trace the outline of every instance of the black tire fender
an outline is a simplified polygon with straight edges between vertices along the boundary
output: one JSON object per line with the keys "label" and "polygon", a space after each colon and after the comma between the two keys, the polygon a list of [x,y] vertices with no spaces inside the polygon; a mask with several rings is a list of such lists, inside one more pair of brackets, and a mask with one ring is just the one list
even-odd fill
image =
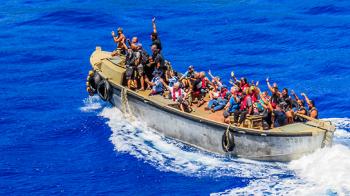
{"label": "black tire fender", "polygon": [[95,72],[93,76],[89,78],[89,82],[90,88],[94,91],[92,92],[96,92],[98,84],[102,81],[102,79],[100,75],[96,72]]}
{"label": "black tire fender", "polygon": [[103,80],[99,82],[97,86],[97,90],[96,88],[98,94],[101,98],[101,99],[105,101],[109,101],[112,95],[112,88],[110,84],[107,80]]}
{"label": "black tire fender", "polygon": [[222,137],[222,145],[223,149],[225,152],[229,152],[233,151],[234,147],[235,147],[234,138],[234,133],[232,131],[228,130],[226,131],[225,131]]}

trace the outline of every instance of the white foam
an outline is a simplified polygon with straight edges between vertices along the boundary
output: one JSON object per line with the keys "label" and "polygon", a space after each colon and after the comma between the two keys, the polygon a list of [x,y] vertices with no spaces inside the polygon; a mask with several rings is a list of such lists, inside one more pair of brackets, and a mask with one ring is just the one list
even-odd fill
{"label": "white foam", "polygon": [[84,106],[83,106],[79,109],[83,112],[89,112],[100,109],[102,108],[102,104],[100,99],[99,96],[95,95],[94,96],[90,96],[87,98],[86,98],[83,100]]}
{"label": "white foam", "polygon": [[268,194],[277,195],[311,195],[309,196],[318,195],[350,195],[350,149],[345,146],[337,144],[330,148],[319,149],[314,153],[303,157],[298,160],[290,162],[284,172],[293,172],[293,176],[281,176],[273,175],[267,178],[259,179],[251,181],[248,186],[240,188],[230,189],[223,192],[211,194],[214,195],[264,195]]}
{"label": "white foam", "polygon": [[[114,107],[112,108],[104,108],[99,115],[108,119],[107,124],[111,127],[112,133],[110,139],[119,153],[127,153],[152,165],[162,171],[170,171],[192,176],[210,176],[214,177],[231,176],[254,179],[246,187],[230,189],[219,193],[213,193],[213,195],[245,195],[249,194],[258,195],[275,194],[286,195],[325,195],[335,193],[339,195],[350,194],[350,178],[349,174],[350,168],[350,152],[349,147],[336,143],[333,147],[329,148],[319,149],[315,153],[305,156],[298,160],[293,161],[288,164],[280,163],[260,162],[242,159],[232,159],[222,156],[201,151],[183,144],[175,140],[166,138],[140,121],[136,120],[130,121],[126,120],[121,111]],[[350,120],[346,118],[338,119],[330,119],[338,128],[335,135],[336,138],[344,141],[349,139],[349,132],[345,129],[349,129]]]}
{"label": "white foam", "polygon": [[311,154],[305,156],[297,160],[290,162],[284,170],[280,172],[285,172],[285,174],[292,173],[292,176],[278,176],[274,175],[270,177],[251,181],[248,186],[240,188],[231,189],[218,193],[214,193],[213,195],[264,195],[268,194],[277,195],[344,195],[350,195],[350,149],[348,146],[337,143],[338,140],[349,144],[349,132],[344,129],[349,129],[350,121],[348,118],[334,118],[330,119],[337,127],[335,134],[335,144],[329,148],[320,149]]}
{"label": "white foam", "polygon": [[314,153],[303,157],[298,160],[293,161],[288,165],[289,169],[294,170],[297,175],[306,181],[316,185],[312,186],[304,185],[303,188],[305,190],[295,190],[295,194],[300,194],[304,192],[311,193],[319,192],[320,193],[324,193],[324,191],[330,191],[340,193],[350,193],[350,149],[343,145],[337,144],[330,148],[319,149]]}

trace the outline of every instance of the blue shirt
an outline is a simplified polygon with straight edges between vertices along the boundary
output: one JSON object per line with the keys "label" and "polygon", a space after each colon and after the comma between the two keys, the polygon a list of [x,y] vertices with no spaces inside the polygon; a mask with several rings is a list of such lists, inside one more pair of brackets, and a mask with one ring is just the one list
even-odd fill
{"label": "blue shirt", "polygon": [[163,85],[161,81],[160,82],[160,78],[158,75],[156,78],[155,76],[152,80],[153,84],[154,83],[156,84],[152,87],[152,91],[153,90],[158,93],[158,92],[162,92],[163,90]]}
{"label": "blue shirt", "polygon": [[[236,111],[237,108],[238,110],[239,106],[239,102],[235,102],[237,101],[235,99],[232,95],[229,101],[230,107],[229,106],[228,111],[232,113]],[[239,97],[236,98],[240,99]]]}
{"label": "blue shirt", "polygon": [[173,77],[169,79],[169,87],[173,87],[173,86],[177,81],[178,83],[178,78],[175,76],[173,76]]}

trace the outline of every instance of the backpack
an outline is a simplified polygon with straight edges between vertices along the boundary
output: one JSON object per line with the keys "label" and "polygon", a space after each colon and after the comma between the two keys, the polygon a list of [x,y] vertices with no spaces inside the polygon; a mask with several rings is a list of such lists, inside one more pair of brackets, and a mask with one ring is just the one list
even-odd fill
{"label": "backpack", "polygon": [[143,49],[140,50],[141,58],[141,64],[146,65],[148,61],[149,56],[147,52]]}

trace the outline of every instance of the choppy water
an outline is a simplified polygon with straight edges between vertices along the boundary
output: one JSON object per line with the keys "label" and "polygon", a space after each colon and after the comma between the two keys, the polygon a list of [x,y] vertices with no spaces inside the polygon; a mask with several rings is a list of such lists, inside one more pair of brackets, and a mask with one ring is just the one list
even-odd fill
{"label": "choppy water", "polygon": [[[0,80],[2,93],[0,97],[0,194],[109,194],[128,195],[183,194],[190,195],[227,194],[286,195],[350,195],[350,140],[349,73],[350,3],[346,1],[199,1],[192,2],[182,1],[135,1],[131,3],[122,1],[23,1],[3,1],[0,10],[0,61],[3,74]],[[333,121],[337,126],[335,145],[289,163],[260,162],[241,159],[230,159],[198,150],[159,135],[139,120],[125,121],[118,110],[94,97],[88,98],[85,89],[85,80],[89,65],[89,56],[97,44],[110,51],[114,48],[109,32],[122,25],[128,37],[136,35],[145,46],[150,44],[149,35],[151,28],[150,18],[157,16],[157,25],[164,48],[164,54],[178,70],[184,71],[187,65],[192,64],[199,70],[210,70],[226,80],[231,70],[235,71],[236,75],[262,81],[268,76],[282,87],[289,87],[299,93],[305,92],[316,101],[321,117]]]}

